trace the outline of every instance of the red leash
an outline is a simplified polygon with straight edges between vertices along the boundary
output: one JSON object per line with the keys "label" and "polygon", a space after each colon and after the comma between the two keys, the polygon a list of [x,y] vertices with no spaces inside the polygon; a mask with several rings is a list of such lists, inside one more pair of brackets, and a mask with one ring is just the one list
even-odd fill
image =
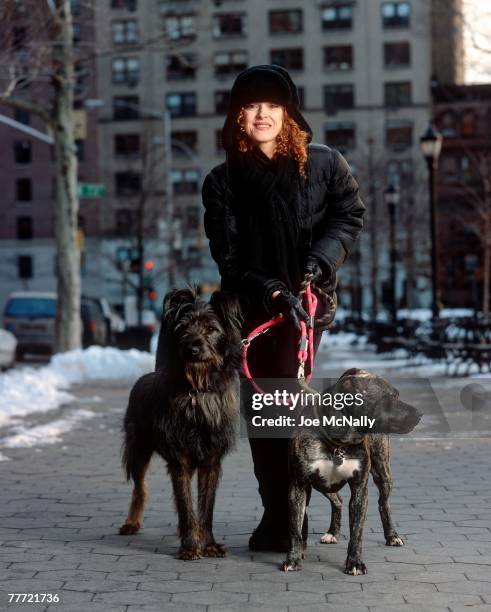
{"label": "red leash", "polygon": [[[305,309],[309,316],[307,323],[301,319],[300,323],[301,331],[298,346],[298,351],[297,356],[299,364],[297,375],[298,380],[309,381],[312,375],[314,364],[314,350],[313,345],[314,323],[314,318],[317,305],[317,298],[308,284],[304,296],[307,304]],[[284,323],[285,319],[281,313],[271,319],[255,328],[241,341],[243,350],[243,370],[246,376],[251,382],[258,393],[265,393],[255,381],[249,369],[247,361],[247,355],[249,347],[254,340],[259,336],[269,331],[273,326]],[[305,363],[310,356],[310,373],[305,377]]]}

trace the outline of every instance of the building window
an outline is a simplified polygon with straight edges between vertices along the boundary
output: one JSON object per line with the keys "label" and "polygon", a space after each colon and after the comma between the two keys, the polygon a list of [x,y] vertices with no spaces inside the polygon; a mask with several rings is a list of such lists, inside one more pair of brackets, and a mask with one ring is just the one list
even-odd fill
{"label": "building window", "polygon": [[71,13],[73,17],[77,17],[80,16],[81,12],[81,0],[71,0],[70,5],[71,3]]}
{"label": "building window", "polygon": [[355,124],[351,122],[333,122],[327,124],[325,128],[325,143],[338,149],[342,152],[355,147],[356,143]]}
{"label": "building window", "polygon": [[294,9],[290,10],[275,10],[269,12],[269,30],[271,34],[283,34],[300,33],[303,29],[303,14],[301,9]]}
{"label": "building window", "polygon": [[119,96],[113,98],[113,116],[114,120],[130,120],[139,118],[139,96]]}
{"label": "building window", "polygon": [[197,194],[199,189],[199,171],[195,169],[176,169],[171,172],[171,179],[173,187],[173,194],[176,195]]}
{"label": "building window", "polygon": [[185,93],[171,93],[166,96],[166,105],[172,117],[184,117],[195,116],[197,111],[197,98],[195,93],[191,92],[187,92]]}
{"label": "building window", "polygon": [[114,135],[114,155],[117,157],[137,157],[140,153],[140,135],[137,133],[129,133],[127,134],[118,134]]}
{"label": "building window", "polygon": [[14,27],[12,33],[13,34],[12,45],[15,51],[18,51],[22,49],[26,46],[27,34],[27,27]]}
{"label": "building window", "polygon": [[328,70],[351,70],[353,67],[353,47],[350,45],[341,45],[339,46],[332,46],[324,47],[324,67]]}
{"label": "building window", "polygon": [[115,173],[115,192],[117,197],[129,197],[137,195],[141,192],[141,176],[139,173],[131,171],[124,171]]}
{"label": "building window", "polygon": [[137,7],[137,0],[111,0],[111,8],[114,9],[125,9],[132,12],[136,11]]}
{"label": "building window", "polygon": [[16,108],[14,112],[14,119],[20,123],[24,124],[25,125],[30,125],[30,115],[28,111]]}
{"label": "building window", "polygon": [[289,70],[303,70],[304,66],[303,48],[291,48],[287,49],[275,49],[270,51],[270,59],[272,64],[280,65]]}
{"label": "building window", "polygon": [[181,54],[179,55],[168,55],[166,58],[166,78],[169,80],[179,80],[193,78],[195,77],[196,69],[196,56],[193,54]]}
{"label": "building window", "polygon": [[130,209],[123,208],[115,211],[115,228],[117,236],[126,236],[134,234],[136,230],[136,212]]}
{"label": "building window", "polygon": [[73,44],[75,45],[82,41],[81,30],[81,24],[79,23],[74,23],[72,24],[73,32]]}
{"label": "building window", "polygon": [[247,35],[246,28],[246,17],[245,13],[232,13],[228,14],[224,14],[214,15],[212,18],[212,32],[214,38],[221,38],[243,36]]}
{"label": "building window", "polygon": [[136,85],[139,80],[140,63],[138,58],[128,57],[130,58],[115,58],[112,62],[112,80],[113,84],[124,84],[132,86]]}
{"label": "building window", "polygon": [[195,153],[197,151],[198,137],[198,132],[194,130],[188,130],[184,131],[173,131],[171,135],[172,147],[173,147],[172,151],[174,155],[189,157],[189,152]]}
{"label": "building window", "polygon": [[444,183],[453,183],[458,182],[459,178],[459,158],[454,155],[447,155],[442,155],[439,165],[439,175]]}
{"label": "building window", "polygon": [[462,137],[467,138],[475,136],[476,128],[476,116],[474,110],[465,110],[462,115],[460,132]]}
{"label": "building window", "polygon": [[393,67],[410,66],[410,46],[409,42],[393,42],[384,44],[384,63],[385,67]]}
{"label": "building window", "polygon": [[80,162],[84,162],[85,153],[84,140],[80,139],[76,139],[75,142],[77,160]]}
{"label": "building window", "polygon": [[407,106],[411,104],[411,82],[399,82],[397,83],[385,83],[385,105],[390,108],[393,108],[403,106]]}
{"label": "building window", "polygon": [[186,208],[186,228],[189,230],[196,230],[200,228],[201,221],[200,216],[200,207],[195,205],[191,205]]}
{"label": "building window", "polygon": [[438,118],[437,123],[442,134],[443,138],[456,138],[458,134],[458,130],[457,129],[458,123],[456,115],[451,111],[446,111]]}
{"label": "building window", "polygon": [[30,164],[32,160],[31,143],[29,140],[14,141],[14,155],[16,164]]}
{"label": "building window", "polygon": [[222,130],[220,129],[216,129],[215,132],[215,149],[216,153],[220,154],[224,151],[222,143]]}
{"label": "building window", "polygon": [[247,67],[248,60],[247,51],[223,51],[215,54],[214,58],[215,76],[227,76],[234,75]]}
{"label": "building window", "polygon": [[411,6],[409,2],[386,2],[382,4],[382,24],[384,28],[392,28],[409,27],[410,23]]}
{"label": "building window", "polygon": [[321,13],[322,25],[323,30],[342,29],[351,29],[352,27],[353,9],[351,5],[340,5],[323,8]]}
{"label": "building window", "polygon": [[324,104],[325,108],[328,113],[334,113],[338,110],[346,109],[350,109],[354,107],[354,86],[350,84],[345,84],[343,85],[329,85],[324,87]]}
{"label": "building window", "polygon": [[88,74],[87,67],[76,61],[74,68],[75,83],[74,88],[74,93],[75,97],[79,97],[83,96],[86,92],[86,78]]}
{"label": "building window", "polygon": [[299,108],[302,110],[306,109],[305,108],[305,88],[302,86],[298,86],[297,88],[299,100]]}
{"label": "building window", "polygon": [[111,25],[112,33],[112,38],[113,44],[134,44],[138,42],[138,37],[137,20],[132,19],[130,20],[123,20],[113,21]]}
{"label": "building window", "polygon": [[33,239],[33,228],[32,217],[17,217],[17,239],[22,240]]}
{"label": "building window", "polygon": [[187,14],[183,15],[170,15],[165,18],[165,28],[167,35],[171,40],[184,39],[191,39],[196,37],[196,33],[195,18],[194,14]]}
{"label": "building window", "polygon": [[28,255],[21,255],[17,257],[18,269],[18,278],[23,279],[29,279],[33,278],[33,263],[32,256]]}
{"label": "building window", "polygon": [[386,172],[387,178],[387,184],[401,185],[406,188],[413,184],[414,177],[413,174],[414,171],[412,159],[408,158],[409,159],[398,159],[390,160],[387,164]]}
{"label": "building window", "polygon": [[463,155],[460,159],[460,182],[469,185],[476,185],[482,182],[483,178],[480,172],[479,166],[473,158],[467,155]]}
{"label": "building window", "polygon": [[32,201],[32,184],[30,178],[19,178],[16,182],[16,197],[17,201]]}
{"label": "building window", "polygon": [[223,115],[227,114],[229,106],[230,96],[230,90],[222,90],[220,91],[215,91],[214,96],[215,109],[215,113],[219,115]]}
{"label": "building window", "polygon": [[403,150],[412,146],[413,140],[413,126],[411,120],[388,120],[386,123],[386,145],[394,150]]}

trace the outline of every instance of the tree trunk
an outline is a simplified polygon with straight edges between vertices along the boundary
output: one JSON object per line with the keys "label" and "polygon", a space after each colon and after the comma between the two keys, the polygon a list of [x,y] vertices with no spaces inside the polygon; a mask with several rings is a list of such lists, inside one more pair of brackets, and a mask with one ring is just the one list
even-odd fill
{"label": "tree trunk", "polygon": [[369,149],[368,168],[370,215],[370,242],[371,260],[370,265],[371,271],[371,284],[372,316],[375,321],[379,311],[378,292],[378,242],[380,238],[378,231],[377,197],[376,193],[375,178],[373,159],[373,140],[371,137],[368,141]]}
{"label": "tree trunk", "polygon": [[55,8],[57,13],[55,17],[53,57],[54,67],[53,84],[54,88],[53,127],[55,144],[56,166],[55,236],[57,252],[57,288],[58,298],[56,324],[55,351],[60,352],[81,348],[80,296],[81,292],[80,269],[80,254],[77,236],[78,226],[77,161],[75,150],[73,107],[73,82],[74,78],[73,55],[73,33],[70,0],[55,0]]}
{"label": "tree trunk", "polygon": [[485,203],[484,208],[484,245],[483,280],[483,302],[482,306],[483,316],[487,322],[489,315],[490,283],[491,247],[491,221],[490,217],[491,211],[491,187],[490,170],[487,155],[483,154],[480,160],[480,171],[483,178]]}

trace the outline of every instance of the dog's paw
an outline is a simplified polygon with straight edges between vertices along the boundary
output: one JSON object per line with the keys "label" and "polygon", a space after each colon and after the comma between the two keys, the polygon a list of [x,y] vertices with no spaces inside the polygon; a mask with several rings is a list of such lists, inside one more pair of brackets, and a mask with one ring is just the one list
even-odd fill
{"label": "dog's paw", "polygon": [[324,544],[336,544],[337,542],[337,537],[332,534],[328,532],[327,532],[320,538],[320,542]]}
{"label": "dog's paw", "polygon": [[361,560],[357,559],[347,559],[345,566],[344,573],[355,576],[367,574],[367,568]]}
{"label": "dog's paw", "polygon": [[214,543],[206,546],[203,551],[203,556],[208,557],[226,557],[227,553],[226,547],[218,543]]}
{"label": "dog's paw", "polygon": [[389,536],[386,540],[386,545],[389,546],[393,546],[397,547],[404,546],[404,541],[401,537],[396,534],[395,535]]}
{"label": "dog's paw", "polygon": [[203,558],[203,553],[201,549],[196,547],[188,548],[181,547],[178,552],[177,557],[181,560],[197,560]]}
{"label": "dog's paw", "polygon": [[[285,560],[281,566],[281,570],[285,572],[292,571],[300,571],[302,568],[302,563],[301,558],[297,557],[293,558],[287,558],[287,560]],[[302,555],[302,558],[304,558],[304,555]]]}
{"label": "dog's paw", "polygon": [[122,535],[134,535],[140,530],[141,524],[137,522],[125,522],[127,523],[123,524],[119,530],[119,534]]}

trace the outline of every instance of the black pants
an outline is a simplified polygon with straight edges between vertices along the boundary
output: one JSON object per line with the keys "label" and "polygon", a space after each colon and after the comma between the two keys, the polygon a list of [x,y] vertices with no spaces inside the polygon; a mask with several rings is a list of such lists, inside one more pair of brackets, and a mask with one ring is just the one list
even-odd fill
{"label": "black pants", "polygon": [[[278,523],[286,526],[288,506],[288,438],[254,438],[249,435],[249,439],[254,467],[254,471],[259,487],[259,491],[265,510],[272,510],[278,519]],[[248,351],[248,365],[253,378],[260,378],[283,379],[288,378],[296,380],[298,367],[297,355],[299,334],[291,324],[284,323],[274,327],[268,332],[254,340]],[[263,321],[246,320],[243,326],[242,337]],[[322,335],[322,330],[314,332],[314,355],[316,354]],[[250,394],[255,391],[249,381],[241,386],[247,388],[246,402],[250,401]],[[306,364],[306,375],[310,370]],[[298,385],[294,387],[298,392]]]}

